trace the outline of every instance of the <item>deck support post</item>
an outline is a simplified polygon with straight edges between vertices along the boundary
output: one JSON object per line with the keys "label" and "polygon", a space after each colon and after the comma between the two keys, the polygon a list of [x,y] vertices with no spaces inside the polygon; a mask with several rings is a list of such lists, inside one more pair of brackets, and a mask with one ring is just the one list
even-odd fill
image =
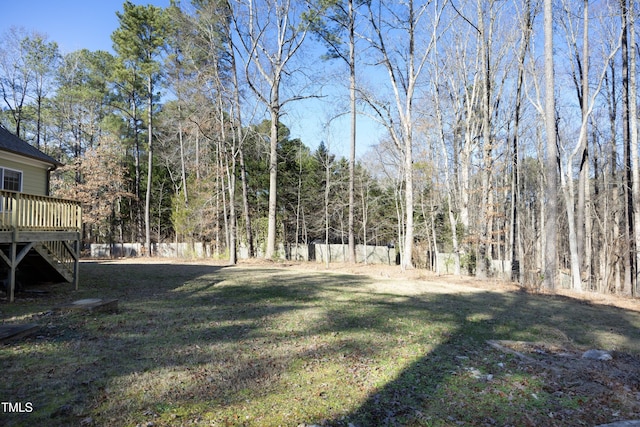
{"label": "deck support post", "polygon": [[74,285],[76,292],[79,288],[79,264],[81,249],[81,237],[80,233],[78,233],[74,242],[72,254],[74,260],[74,264],[73,277]]}
{"label": "deck support post", "polygon": [[17,267],[34,245],[33,241],[27,244],[18,254],[17,249],[18,244],[17,237],[17,232],[14,230],[12,241],[9,248],[9,257],[0,249],[0,258],[9,268],[8,284],[9,298],[9,302],[13,302],[15,298],[16,282],[16,273]]}
{"label": "deck support post", "polygon": [[17,264],[16,260],[17,256],[17,243],[14,238],[10,246],[10,252],[9,256],[10,262],[9,269],[10,267],[9,278],[9,302],[14,302],[15,294],[16,265]]}

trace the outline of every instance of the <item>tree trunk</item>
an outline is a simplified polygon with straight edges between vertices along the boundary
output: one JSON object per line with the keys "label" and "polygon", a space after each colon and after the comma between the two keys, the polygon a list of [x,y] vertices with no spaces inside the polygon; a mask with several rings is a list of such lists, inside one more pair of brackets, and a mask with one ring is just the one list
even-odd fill
{"label": "tree trunk", "polygon": [[[349,9],[349,59],[350,81],[350,99],[351,119],[349,174],[349,208],[348,219],[349,259],[351,263],[356,263],[355,231],[354,229],[355,191],[355,166],[356,144],[356,118],[357,114],[356,107],[356,76],[355,53],[355,21],[353,0],[349,0],[348,5]],[[366,240],[364,243],[366,249]]]}
{"label": "tree trunk", "polygon": [[545,176],[546,180],[546,198],[545,241],[545,262],[543,280],[543,286],[548,290],[555,290],[557,271],[557,177],[558,151],[557,146],[556,131],[555,96],[553,45],[553,0],[544,0],[544,53],[545,75],[545,120],[546,142]]}
{"label": "tree trunk", "polygon": [[[405,213],[406,217],[404,241],[404,250],[401,264],[403,270],[409,269],[413,268],[412,258],[414,233],[414,210],[413,187],[413,166],[412,143],[412,138],[405,136],[405,161],[404,165],[405,173]],[[410,116],[407,125],[412,127]]]}
{"label": "tree trunk", "polygon": [[[458,276],[461,274],[460,252],[457,235],[457,219],[454,212],[454,201],[452,195],[454,191],[451,178],[449,172],[449,157],[446,145],[442,112],[440,101],[441,98],[439,88],[440,85],[438,77],[438,73],[435,73],[433,85],[435,93],[434,102],[435,102],[436,124],[438,133],[438,137],[442,150],[442,154],[444,161],[444,169],[445,189],[447,196],[447,203],[448,217],[451,229],[452,247],[454,255],[454,274]],[[432,225],[433,239],[435,251],[435,255],[436,273],[440,273],[438,272],[437,245],[435,235],[435,229],[433,216],[432,212]],[[437,47],[433,50],[437,56]]]}
{"label": "tree trunk", "polygon": [[240,148],[239,153],[240,166],[242,190],[243,206],[243,210],[245,222],[245,231],[247,240],[249,257],[254,257],[255,253],[253,237],[251,223],[251,218],[249,210],[248,191],[248,186],[246,174],[246,166],[244,160],[244,153],[242,148]]}
{"label": "tree trunk", "polygon": [[[633,220],[633,203],[631,190],[632,180],[631,163],[630,130],[630,105],[631,101],[629,98],[629,61],[628,30],[627,19],[630,14],[627,4],[627,0],[620,0],[621,8],[622,37],[621,41],[622,57],[622,121],[623,143],[623,192],[624,198],[623,202],[624,210],[624,237],[623,252],[624,271],[623,294],[631,294],[632,289],[635,285],[634,281],[635,277],[634,267],[635,259]],[[637,48],[632,45],[632,49]],[[636,128],[632,132],[637,132]],[[637,102],[634,98],[633,103]]]}
{"label": "tree trunk", "polygon": [[178,106],[179,114],[178,121],[179,119],[178,130],[178,134],[180,153],[181,179],[183,190],[184,203],[188,206],[188,194],[186,174],[185,161],[184,143],[182,123],[182,115],[181,108],[182,107]]}
{"label": "tree trunk", "polygon": [[303,219],[302,210],[302,178],[303,174],[302,169],[302,148],[300,145],[298,148],[298,179],[296,197],[296,218],[295,241],[295,260],[298,261],[298,256],[300,241],[299,242],[300,233],[301,229],[300,224]]}
{"label": "tree trunk", "polygon": [[268,213],[267,247],[266,245],[265,259],[272,259],[275,255],[276,232],[277,212],[277,170],[278,160],[277,155],[278,135],[279,113],[280,104],[279,101],[279,85],[274,84],[272,88],[272,102],[270,106],[271,123],[270,132],[270,148],[269,171],[269,190]]}
{"label": "tree trunk", "polygon": [[[233,97],[236,132],[237,144],[237,156],[239,157],[240,171],[240,175],[242,190],[242,194],[243,212],[245,224],[245,230],[248,248],[249,257],[255,256],[249,208],[248,193],[248,185],[246,177],[246,168],[244,158],[243,144],[244,142],[243,125],[241,109],[240,90],[235,52],[235,48],[231,32],[231,28],[228,25],[226,28],[229,46],[231,70],[234,88],[233,89]],[[236,153],[234,150],[234,166]],[[234,179],[234,189],[235,187],[235,177]],[[235,200],[234,196],[231,200]],[[236,230],[237,228],[237,220],[236,222]]]}
{"label": "tree trunk", "polygon": [[145,202],[145,237],[146,255],[151,256],[150,216],[151,191],[152,187],[153,152],[153,111],[152,113],[153,105],[153,85],[151,77],[149,77],[147,82],[148,94],[148,160],[147,183]]}
{"label": "tree trunk", "polygon": [[[580,270],[589,272],[590,268],[585,261],[585,255],[587,243],[586,204],[589,187],[588,183],[589,179],[588,173],[589,169],[588,138],[588,131],[583,132],[583,139],[579,142],[581,146],[578,156],[579,161],[578,182],[578,201],[576,207],[576,223],[577,253],[580,264]],[[581,112],[583,121],[587,120],[588,113],[589,85],[589,7],[588,0],[583,0],[583,38],[582,69]]]}
{"label": "tree trunk", "polygon": [[482,89],[483,87],[481,108],[482,112],[482,128],[483,154],[481,178],[481,216],[480,233],[478,245],[478,250],[476,258],[476,277],[481,278],[488,278],[487,264],[490,256],[491,238],[491,219],[489,199],[491,190],[490,176],[492,167],[491,111],[491,102],[490,47],[489,45],[490,41],[486,34],[484,13],[482,9],[482,1],[479,0],[477,4],[478,12],[478,35],[481,39],[480,44],[480,52],[482,68]]}
{"label": "tree trunk", "polygon": [[523,94],[524,74],[525,59],[529,44],[532,25],[532,14],[530,0],[526,0],[524,7],[525,7],[524,25],[522,29],[522,38],[518,58],[518,70],[516,92],[516,100],[514,116],[514,125],[512,145],[512,168],[511,191],[512,196],[511,215],[511,229],[510,252],[512,265],[511,280],[522,282],[522,278],[520,262],[523,261],[517,248],[519,247],[519,224],[518,207],[520,190],[519,179],[519,149],[518,145],[519,137],[521,106]]}
{"label": "tree trunk", "polygon": [[224,140],[226,139],[223,134],[222,136],[218,141],[218,157],[217,174],[219,177],[219,183],[220,185],[216,192],[220,194],[222,199],[222,213],[224,229],[224,248],[230,249],[230,237],[229,216],[227,211],[228,207],[227,198],[227,193],[225,173],[228,163],[226,148],[224,145]]}
{"label": "tree trunk", "polygon": [[131,203],[135,206],[133,210],[135,217],[135,234],[134,239],[137,243],[141,242],[142,234],[142,219],[141,214],[142,210],[141,205],[141,184],[142,180],[141,173],[141,154],[139,133],[137,129],[138,117],[138,112],[137,105],[133,96],[130,101],[132,105],[133,111],[131,119],[131,131],[133,132],[134,144],[134,149],[135,189],[135,200]]}
{"label": "tree trunk", "polygon": [[630,71],[629,89],[630,99],[634,101],[630,103],[629,107],[630,125],[631,132],[630,136],[632,159],[632,207],[634,231],[635,257],[635,275],[632,280],[632,287],[631,292],[633,297],[636,297],[637,291],[638,278],[637,274],[640,267],[640,168],[638,136],[637,109],[637,105],[635,101],[637,97],[637,81],[636,76],[637,66],[635,22],[635,15],[633,7],[628,20],[631,47],[629,59]]}
{"label": "tree trunk", "polygon": [[226,166],[229,196],[229,263],[234,266],[237,262],[237,221],[235,207],[236,175],[236,159],[234,151],[230,152],[231,164],[230,166],[228,160]]}
{"label": "tree trunk", "polygon": [[575,212],[575,189],[573,177],[573,173],[572,156],[570,156],[566,169],[561,175],[562,185],[565,201],[565,207],[567,216],[568,234],[570,253],[571,279],[572,285],[572,289],[577,292],[581,291],[580,262],[578,255],[578,249]]}
{"label": "tree trunk", "polygon": [[326,268],[329,268],[331,251],[330,252],[329,235],[330,226],[329,215],[330,185],[331,170],[330,157],[328,151],[327,150],[324,161],[325,165],[325,183],[324,200],[325,232],[325,264]]}
{"label": "tree trunk", "polygon": [[365,191],[365,183],[363,178],[361,182],[361,187],[360,196],[361,198],[362,216],[361,220],[362,224],[362,229],[363,261],[365,265],[368,263],[367,256],[367,248],[368,240],[367,236],[368,214],[368,193],[369,195],[368,188]]}

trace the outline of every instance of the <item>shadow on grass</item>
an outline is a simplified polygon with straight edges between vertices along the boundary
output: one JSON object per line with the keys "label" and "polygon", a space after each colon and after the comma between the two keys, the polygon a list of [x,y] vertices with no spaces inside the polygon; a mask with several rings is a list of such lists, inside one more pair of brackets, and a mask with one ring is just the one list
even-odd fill
{"label": "shadow on grass", "polygon": [[[594,407],[578,412],[576,407],[590,401],[590,396],[567,395],[558,383],[548,384],[539,371],[541,364],[523,367],[519,359],[486,346],[486,340],[509,340],[542,342],[553,345],[586,349],[597,348],[640,353],[640,341],[635,338],[640,322],[639,313],[606,306],[597,306],[567,297],[530,295],[523,292],[498,293],[485,292],[459,295],[439,295],[432,299],[421,297],[413,298],[400,304],[408,320],[417,313],[426,313],[433,318],[447,319],[452,327],[446,333],[447,339],[403,369],[397,377],[372,393],[357,409],[322,422],[325,426],[387,426],[511,425],[580,426],[601,424],[624,418],[616,401],[612,408]],[[640,392],[639,375],[631,372],[632,394]],[[596,370],[608,370],[606,362],[593,362]],[[568,378],[577,386],[581,378]],[[610,395],[615,396],[617,390],[612,389]],[[640,408],[631,404],[632,411]]]}
{"label": "shadow on grass", "polygon": [[[122,264],[107,262],[83,263],[80,290],[76,292],[56,286],[44,297],[18,299],[16,303],[0,306],[2,318],[41,324],[39,336],[0,347],[0,370],[4,379],[0,383],[0,400],[7,402],[31,403],[32,413],[0,413],[0,425],[21,425],[28,423],[55,425],[74,425],[91,414],[94,407],[103,424],[122,424],[123,420],[139,418],[140,413],[122,414],[128,409],[109,404],[111,387],[128,389],[132,394],[147,393],[174,403],[181,401],[188,386],[174,383],[172,379],[163,379],[161,385],[152,378],[136,384],[136,379],[148,373],[185,367],[193,372],[193,378],[179,380],[184,384],[195,379],[216,392],[214,400],[225,402],[242,387],[261,387],[278,367],[285,368],[283,357],[268,354],[270,348],[299,332],[276,323],[279,316],[314,304],[315,296],[326,279],[321,275],[280,274],[272,269],[160,264]],[[50,311],[52,307],[80,298],[119,298],[118,313],[62,313]],[[244,342],[249,339],[265,347],[246,357],[242,356]],[[212,360],[223,360],[218,370],[204,366]],[[158,403],[143,396],[140,401],[152,408]],[[357,278],[345,276],[344,281],[357,282]]]}
{"label": "shadow on grass", "polygon": [[282,269],[196,265],[83,263],[80,291],[57,296],[60,301],[91,297],[118,298],[120,310],[114,314],[78,314],[52,313],[41,309],[42,299],[0,307],[5,317],[31,316],[43,326],[41,336],[0,348],[0,400],[33,403],[33,413],[0,414],[0,425],[46,424],[51,425],[145,425],[208,424],[217,422],[229,425],[295,425],[305,422],[322,422],[329,425],[421,425],[483,422],[497,411],[505,412],[502,424],[521,421],[522,408],[493,408],[489,405],[505,400],[471,401],[462,413],[450,406],[460,402],[451,394],[456,387],[484,389],[478,379],[465,374],[473,369],[500,376],[495,357],[488,359],[485,339],[538,340],[611,348],[611,344],[639,353],[639,343],[633,338],[640,321],[639,314],[607,307],[593,307],[567,299],[512,293],[429,294],[427,282],[423,296],[372,293],[364,288],[373,280],[364,276],[298,272]]}

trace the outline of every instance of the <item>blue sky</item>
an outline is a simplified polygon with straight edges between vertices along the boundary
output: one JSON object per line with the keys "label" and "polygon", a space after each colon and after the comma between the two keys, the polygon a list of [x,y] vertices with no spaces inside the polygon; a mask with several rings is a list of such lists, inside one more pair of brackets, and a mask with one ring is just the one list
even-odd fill
{"label": "blue sky", "polygon": [[[68,53],[79,49],[86,48],[93,51],[102,50],[112,51],[111,33],[118,27],[117,11],[122,11],[124,0],[4,0],[2,4],[2,17],[0,25],[0,32],[5,33],[11,26],[24,27],[27,31],[36,30],[49,35],[49,40],[57,42],[62,53]],[[169,6],[169,0],[132,0],[133,4],[152,4],[162,7]]]}

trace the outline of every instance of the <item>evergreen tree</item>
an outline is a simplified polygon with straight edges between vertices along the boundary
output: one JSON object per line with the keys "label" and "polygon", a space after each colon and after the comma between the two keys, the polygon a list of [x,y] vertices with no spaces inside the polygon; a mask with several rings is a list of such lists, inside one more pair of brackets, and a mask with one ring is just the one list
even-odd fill
{"label": "evergreen tree", "polygon": [[127,1],[123,5],[124,11],[117,13],[120,25],[112,35],[115,50],[124,68],[131,71],[133,75],[145,81],[145,88],[140,97],[146,99],[147,117],[147,185],[145,199],[144,219],[145,225],[145,242],[147,255],[151,255],[150,215],[152,187],[153,181],[152,175],[153,167],[153,122],[155,102],[157,96],[155,87],[161,76],[161,66],[159,59],[162,53],[170,27],[168,16],[163,9],[151,5],[143,6],[135,5]]}

